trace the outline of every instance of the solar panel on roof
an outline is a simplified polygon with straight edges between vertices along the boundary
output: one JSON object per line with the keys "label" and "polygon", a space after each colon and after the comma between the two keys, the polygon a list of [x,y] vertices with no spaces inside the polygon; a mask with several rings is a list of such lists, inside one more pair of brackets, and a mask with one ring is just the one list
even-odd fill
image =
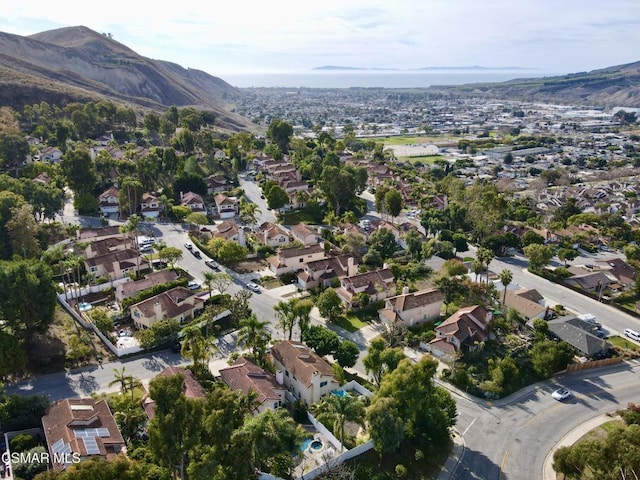
{"label": "solar panel on roof", "polygon": [[100,453],[95,437],[83,437],[82,439],[86,449],[88,455],[96,455]]}
{"label": "solar panel on roof", "polygon": [[76,429],[78,430],[74,430],[74,434],[75,438],[79,438],[87,436],[86,431],[83,429]]}
{"label": "solar panel on roof", "polygon": [[109,437],[110,435],[109,429],[107,428],[98,428],[97,431],[97,436],[102,437]]}
{"label": "solar panel on roof", "polygon": [[58,451],[64,446],[64,442],[62,438],[61,438],[52,445],[52,449],[54,452],[54,453]]}

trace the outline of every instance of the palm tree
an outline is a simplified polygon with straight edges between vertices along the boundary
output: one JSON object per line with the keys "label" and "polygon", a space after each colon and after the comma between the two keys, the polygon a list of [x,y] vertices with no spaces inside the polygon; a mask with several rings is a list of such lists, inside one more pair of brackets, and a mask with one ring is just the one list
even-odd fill
{"label": "palm tree", "polygon": [[237,337],[237,343],[242,347],[250,349],[254,360],[259,364],[263,366],[265,358],[267,346],[270,340],[270,335],[266,328],[269,322],[262,322],[258,320],[254,313],[239,322],[240,327]]}
{"label": "palm tree", "polygon": [[137,388],[142,388],[142,384],[140,380],[131,375],[130,375],[126,377],[126,390],[130,392],[131,394],[131,400],[135,399],[134,398],[135,390]]}
{"label": "palm tree", "polygon": [[288,340],[291,340],[292,336],[293,328],[296,322],[296,316],[295,307],[296,299],[293,299],[288,302],[280,301],[273,307],[278,319],[278,326],[282,328],[283,332],[283,336],[285,336],[288,330]]}
{"label": "palm tree", "polygon": [[203,272],[204,279],[204,283],[207,287],[208,291],[208,298],[211,299],[212,287],[213,283],[215,279],[216,278],[214,273],[212,272]]}
{"label": "palm tree", "polygon": [[310,321],[310,314],[313,307],[313,303],[307,299],[302,301],[296,301],[294,307],[295,315],[300,331],[300,341],[302,342],[303,335],[309,327]]}
{"label": "palm tree", "polygon": [[217,350],[217,347],[214,343],[213,339],[203,336],[202,331],[196,325],[183,328],[183,339],[181,351],[182,356],[192,359],[195,372],[196,371],[202,371],[215,350]]}
{"label": "palm tree", "polygon": [[346,395],[342,396],[331,394],[322,399],[320,403],[312,407],[312,412],[318,421],[325,423],[332,423],[334,432],[339,433],[342,451],[344,449],[344,428],[347,421],[356,423],[361,426],[364,426],[365,409],[364,405],[359,399]]}
{"label": "palm tree", "polygon": [[513,279],[513,275],[510,269],[504,269],[500,272],[499,277],[501,282],[504,288],[503,298],[502,302],[504,306],[506,299],[507,286],[511,283]]}
{"label": "palm tree", "polygon": [[242,202],[240,206],[240,216],[243,221],[247,223],[251,224],[253,230],[257,221],[257,216],[262,213],[259,207],[256,203],[250,202]]}
{"label": "palm tree", "polygon": [[120,391],[122,394],[126,393],[128,384],[128,375],[125,375],[125,371],[126,367],[124,366],[119,370],[114,368],[114,380],[109,383],[109,387],[119,384],[120,386]]}
{"label": "palm tree", "polygon": [[488,284],[488,279],[489,271],[488,271],[490,263],[495,257],[492,251],[484,247],[480,247],[477,251],[476,256],[479,262],[484,266],[486,266],[486,278]]}
{"label": "palm tree", "polygon": [[482,273],[483,269],[483,265],[478,259],[474,259],[472,263],[472,269],[475,275],[475,280],[477,284],[478,282],[478,276]]}

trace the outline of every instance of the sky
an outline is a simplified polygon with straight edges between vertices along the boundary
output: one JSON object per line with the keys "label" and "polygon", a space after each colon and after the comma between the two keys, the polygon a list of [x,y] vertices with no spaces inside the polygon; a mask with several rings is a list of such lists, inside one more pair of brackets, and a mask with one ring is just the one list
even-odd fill
{"label": "sky", "polygon": [[101,33],[111,33],[115,39],[143,56],[174,62],[186,68],[195,68],[217,76],[226,74],[305,72],[319,66],[332,65],[352,67],[408,69],[445,66],[526,67],[554,73],[572,73],[640,61],[640,0],[248,0],[161,2],[111,0],[101,3],[72,0],[3,0],[0,15],[0,32],[27,35],[58,28],[82,25]]}

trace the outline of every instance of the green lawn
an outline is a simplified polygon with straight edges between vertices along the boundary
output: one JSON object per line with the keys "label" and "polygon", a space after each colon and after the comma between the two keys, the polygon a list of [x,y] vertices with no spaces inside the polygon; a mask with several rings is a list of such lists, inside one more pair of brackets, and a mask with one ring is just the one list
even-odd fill
{"label": "green lawn", "polygon": [[315,208],[307,208],[299,210],[289,211],[278,215],[283,225],[293,225],[301,223],[317,225],[317,224],[321,224],[326,214],[326,207],[319,207]]}
{"label": "green lawn", "polygon": [[448,142],[456,142],[462,137],[451,136],[429,135],[419,135],[417,136],[408,135],[404,136],[398,136],[378,137],[373,140],[376,142],[382,142],[387,147],[397,145],[422,144]]}
{"label": "green lawn", "polygon": [[630,341],[623,337],[619,336],[613,336],[608,338],[607,337],[607,341],[613,345],[621,348],[633,350],[640,351],[640,346]]}
{"label": "green lawn", "polygon": [[352,333],[367,325],[367,323],[363,321],[352,313],[350,313],[345,316],[341,316],[334,320],[333,323],[338,326]]}

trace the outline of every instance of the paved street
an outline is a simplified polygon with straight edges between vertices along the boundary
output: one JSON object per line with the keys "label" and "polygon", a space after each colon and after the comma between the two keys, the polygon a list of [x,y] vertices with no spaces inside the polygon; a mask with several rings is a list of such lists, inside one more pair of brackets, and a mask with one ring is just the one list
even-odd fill
{"label": "paved street", "polygon": [[[563,375],[524,389],[506,399],[492,403],[470,397],[447,384],[437,381],[450,390],[457,402],[459,415],[456,428],[465,446],[451,479],[520,479],[543,478],[542,472],[546,457],[563,437],[577,426],[604,413],[610,413],[632,401],[638,402],[640,362],[634,361],[610,368]],[[44,393],[53,400],[73,396],[85,396],[95,392],[115,391],[117,386],[110,387],[114,371],[124,366],[128,372],[146,383],[166,366],[188,364],[177,354],[164,351],[105,365],[45,376],[7,387],[8,392]],[[493,259],[489,268],[496,273],[508,267],[513,273],[513,283],[536,289],[551,303],[559,303],[578,313],[593,313],[613,334],[631,326],[640,331],[640,321],[601,303],[549,282],[526,271],[526,258],[517,256]],[[178,224],[154,224],[153,234],[168,245],[184,249],[184,257],[178,264],[202,283],[204,279],[203,272],[209,271],[203,262],[208,258],[197,259],[183,247],[188,238],[185,230]],[[284,297],[279,294],[283,290],[265,290],[252,296],[249,303],[259,319],[269,321],[273,338],[283,338],[277,327],[273,306]],[[235,332],[219,338],[220,355],[209,363],[214,374],[227,363],[224,357],[237,350]],[[380,333],[373,325],[352,334],[333,326],[329,327],[359,345],[363,357],[368,341]],[[572,389],[576,397],[560,404],[549,395],[559,385]],[[227,270],[235,280],[228,293],[235,293],[257,274],[240,274]],[[260,193],[252,182],[246,182],[245,187],[249,192],[248,197],[260,204]],[[269,220],[272,213],[264,206],[260,221]],[[432,258],[429,263],[437,271],[443,262]],[[361,376],[365,374],[361,359],[354,368]],[[312,323],[325,323],[313,309]],[[64,221],[73,222],[73,212],[66,211]],[[594,258],[575,259],[574,264],[585,263]],[[420,352],[408,351],[415,358],[419,358]],[[475,247],[464,255],[475,256]],[[367,216],[377,216],[377,212],[369,211]],[[299,338],[299,332],[294,331],[294,338]],[[372,197],[367,202],[373,208]],[[599,254],[599,259],[611,256]],[[83,219],[83,224],[92,224]]]}

